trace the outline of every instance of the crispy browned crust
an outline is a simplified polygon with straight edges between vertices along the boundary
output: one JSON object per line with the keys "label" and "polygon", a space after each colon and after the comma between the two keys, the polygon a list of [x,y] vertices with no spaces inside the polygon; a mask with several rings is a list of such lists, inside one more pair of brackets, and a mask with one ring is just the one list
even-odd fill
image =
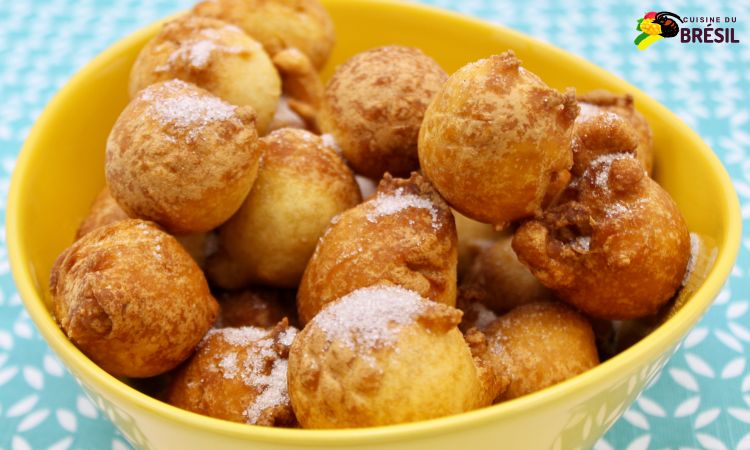
{"label": "crispy browned crust", "polygon": [[[297,304],[301,323],[306,323],[326,304],[356,289],[382,283],[397,285],[414,291],[426,298],[454,307],[456,299],[457,240],[454,220],[450,209],[426,180],[414,172],[409,179],[392,178],[388,173],[381,182],[375,197],[343,213],[333,220],[319,242],[303,276],[298,293]],[[409,195],[431,203],[433,209],[407,207],[391,214],[377,215],[378,198],[395,195]]]}
{"label": "crispy browned crust", "polygon": [[[398,327],[381,331],[391,337],[388,343],[373,343],[373,337],[359,333],[355,327],[360,320],[368,320],[367,308],[351,322],[339,321],[341,331],[351,332],[351,339],[332,338],[329,320],[321,322],[322,314],[314,318],[303,330],[292,345],[289,358],[289,390],[291,401],[300,423],[304,428],[345,428],[375,426],[416,421],[458,413],[489,405],[500,387],[492,368],[479,349],[474,355],[456,327],[461,317],[460,311],[445,305],[420,299],[421,307],[410,319]],[[345,297],[337,302],[359,301]],[[415,378],[419,379],[418,388],[413,387]],[[397,316],[404,313],[393,311]]]}
{"label": "crispy browned crust", "polygon": [[636,132],[638,143],[635,151],[637,158],[642,164],[650,176],[653,171],[653,161],[654,157],[652,131],[647,121],[643,115],[635,109],[634,101],[632,96],[628,94],[618,95],[605,90],[595,90],[578,96],[578,100],[581,105],[582,109],[586,109],[587,105],[592,105],[594,110],[613,112],[627,121]]}
{"label": "crispy browned crust", "polygon": [[629,319],[653,314],[679,289],[690,254],[690,239],[686,223],[669,194],[647,176],[639,162],[629,155],[609,155],[611,161],[594,163],[576,183],[573,199],[547,210],[542,218],[524,223],[514,235],[512,245],[519,258],[543,284],[553,290],[557,296],[594,317],[605,319]]}
{"label": "crispy browned crust", "polygon": [[101,368],[117,376],[150,377],[170,370],[186,359],[214,321],[218,312],[218,304],[211,295],[202,272],[190,256],[175,239],[150,222],[133,219],[128,219],[97,228],[84,236],[61,254],[53,266],[50,282],[54,316],[69,339]]}
{"label": "crispy browned crust", "polygon": [[573,176],[580,177],[593,161],[603,155],[614,153],[627,153],[636,156],[639,143],[638,136],[635,130],[628,121],[615,113],[604,110],[579,115],[574,125],[571,148],[573,152],[574,162],[571,172]]}
{"label": "crispy browned crust", "polygon": [[194,84],[235,105],[252,107],[257,117],[256,126],[262,135],[274,116],[281,91],[281,80],[271,60],[260,44],[237,27],[220,20],[190,15],[185,15],[166,23],[159,33],[144,46],[132,67],[129,82],[129,91],[132,99],[140,90],[154,83],[177,78]]}
{"label": "crispy browned crust", "polygon": [[89,212],[79,226],[76,233],[76,239],[80,239],[84,235],[95,229],[108,224],[129,218],[127,214],[117,203],[111,195],[106,185],[97,196],[92,204]]}
{"label": "crispy browned crust", "polygon": [[452,207],[470,218],[503,227],[511,222],[537,214],[563,190],[568,181],[572,158],[570,147],[571,131],[578,109],[572,88],[562,94],[548,87],[534,74],[522,68],[514,53],[509,51],[464,66],[451,76],[436,95],[425,114],[419,137],[419,161],[424,174]]}
{"label": "crispy browned crust", "polygon": [[248,107],[233,107],[204,90],[182,81],[173,80],[153,85],[141,91],[124,110],[113,127],[107,143],[106,158],[106,177],[111,194],[129,215],[155,221],[172,233],[206,232],[226,221],[240,206],[255,180],[259,156],[254,112]]}
{"label": "crispy browned crust", "polygon": [[406,176],[412,171],[418,169],[417,143],[419,130],[427,106],[448,77],[435,61],[416,48],[399,46],[386,46],[359,53],[338,67],[326,87],[319,123],[322,130],[333,135],[341,146],[344,156],[356,172],[374,179],[380,179],[384,173],[388,172],[395,176]]}
{"label": "crispy browned crust", "polygon": [[237,327],[252,326],[264,328],[270,328],[286,317],[292,326],[298,325],[294,291],[262,287],[251,287],[241,291],[231,292],[223,292],[217,296],[221,306],[221,311],[216,326],[221,327]]}
{"label": "crispy browned crust", "polygon": [[210,258],[207,271],[211,280],[221,287],[232,289],[242,287],[252,282],[281,287],[296,287],[320,237],[333,217],[361,201],[359,189],[353,174],[334,150],[326,146],[321,138],[307,131],[295,129],[282,129],[260,139],[260,148],[264,155],[255,184],[239,210],[219,231],[219,253]]}
{"label": "crispy browned crust", "polygon": [[495,401],[505,401],[531,393],[573,377],[590,369],[599,364],[594,335],[591,326],[583,316],[564,304],[544,302],[521,305],[498,319],[485,333],[488,337],[490,350],[498,355],[507,369],[510,382],[507,388]]}
{"label": "crispy browned crust", "polygon": [[317,69],[321,69],[327,61],[335,41],[333,21],[323,6],[316,0],[210,0],[197,3],[192,12],[200,16],[224,20],[237,26],[262,44],[268,54],[272,56],[287,48],[296,48],[303,52]]}
{"label": "crispy browned crust", "polygon": [[193,357],[182,366],[176,374],[168,390],[166,401],[175,406],[200,414],[241,423],[280,427],[292,427],[297,425],[295,416],[288,398],[276,398],[255,417],[246,412],[266,389],[264,377],[278,376],[274,371],[274,365],[287,359],[290,345],[281,337],[292,329],[284,319],[274,327],[265,331],[258,329],[258,337],[244,342],[236,342],[232,338],[226,339],[222,333],[226,330],[237,331],[225,328],[211,331],[201,343]]}
{"label": "crispy browned crust", "polygon": [[480,302],[494,311],[499,313],[506,312],[522,304],[537,301],[551,299],[552,293],[537,280],[527,267],[520,262],[511,246],[512,235],[508,235],[494,242],[488,241],[476,244],[481,246],[469,269],[461,281],[460,288],[463,295],[471,300]]}

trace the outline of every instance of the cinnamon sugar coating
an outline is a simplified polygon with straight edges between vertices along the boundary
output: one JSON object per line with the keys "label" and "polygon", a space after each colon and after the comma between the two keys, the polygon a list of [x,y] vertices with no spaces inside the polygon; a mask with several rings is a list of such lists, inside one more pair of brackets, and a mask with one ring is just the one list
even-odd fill
{"label": "cinnamon sugar coating", "polygon": [[584,118],[592,114],[607,112],[613,113],[625,120],[635,132],[637,143],[635,150],[636,157],[641,163],[650,176],[653,171],[653,164],[654,154],[652,134],[651,128],[643,115],[635,109],[633,97],[628,94],[619,95],[605,90],[594,90],[577,97],[581,111],[579,118]]}
{"label": "cinnamon sugar coating", "polygon": [[320,128],[323,132],[332,134],[342,148],[343,155],[356,172],[377,180],[387,172],[395,176],[406,176],[412,171],[418,169],[417,143],[419,130],[428,105],[447,78],[442,68],[433,60],[419,49],[401,46],[387,46],[368,50],[354,56],[338,67],[326,87],[319,119]]}
{"label": "cinnamon sugar coating", "polygon": [[450,209],[425,179],[415,173],[408,179],[395,179],[386,174],[373,198],[337,216],[321,238],[305,271],[298,291],[297,304],[301,323],[307,323],[324,305],[357,289],[377,284],[391,284],[415,291],[422,296],[453,307],[456,300],[456,279],[457,247],[455,225]]}
{"label": "cinnamon sugar coating", "polygon": [[208,231],[226,221],[240,206],[255,180],[259,156],[254,114],[251,108],[232,106],[202,89],[179,80],[171,80],[144,88],[128,105],[118,118],[109,136],[107,144],[105,165],[107,182],[112,195],[128,215],[155,221],[171,232],[180,234]]}
{"label": "cinnamon sugar coating", "polygon": [[296,419],[289,400],[287,385],[287,359],[290,345],[298,331],[284,320],[272,329],[266,329],[254,327],[222,328],[209,331],[190,360],[178,370],[168,390],[166,401],[175,406],[212,417],[248,424],[283,427],[296,427]]}
{"label": "cinnamon sugar coating", "polygon": [[357,290],[329,304],[305,327],[292,344],[289,359],[289,394],[300,424],[306,428],[345,428],[375,426],[415,421],[459,413],[488,405],[507,383],[498,359],[487,355],[480,336],[474,336],[472,348],[467,344],[457,327],[461,317],[460,311],[446,305],[424,299],[414,292],[396,286],[372,286]]}
{"label": "cinnamon sugar coating", "polygon": [[572,88],[562,94],[544,84],[537,76],[522,67],[512,50],[466,65],[453,74],[439,91],[425,113],[419,136],[419,161],[424,174],[452,207],[472,219],[502,227],[514,221],[535,215],[558,195],[569,181],[572,158],[570,147],[572,125],[578,111]]}
{"label": "cinnamon sugar coating", "polygon": [[176,240],[151,222],[129,219],[100,227],[83,236],[57,258],[51,273],[50,287],[53,315],[69,339],[94,362],[114,376],[149,377],[171,370],[188,357],[215,319],[218,312],[218,304],[211,295],[202,272],[190,256]]}
{"label": "cinnamon sugar coating", "polygon": [[679,289],[690,255],[690,239],[686,223],[670,195],[648,176],[640,163],[629,154],[617,153],[603,156],[594,161],[570,189],[570,199],[546,211],[541,218],[526,222],[514,234],[512,245],[519,258],[545,286],[553,290],[556,296],[594,317],[605,319],[629,319],[654,314]]}
{"label": "cinnamon sugar coating", "polygon": [[160,32],[145,45],[131,69],[129,85],[131,99],[142,89],[157,82],[176,78],[192,83],[235,105],[252,107],[256,114],[256,126],[260,134],[264,133],[273,118],[281,92],[281,80],[270,58],[259,43],[235,26],[219,20],[190,15],[186,15],[166,23]]}

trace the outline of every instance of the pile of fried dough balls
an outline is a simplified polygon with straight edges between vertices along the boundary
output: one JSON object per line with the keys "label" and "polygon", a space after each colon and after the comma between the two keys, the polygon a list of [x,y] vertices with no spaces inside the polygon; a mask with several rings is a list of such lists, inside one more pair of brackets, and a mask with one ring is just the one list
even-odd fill
{"label": "pile of fried dough balls", "polygon": [[420,420],[465,412],[532,393],[591,369],[607,356],[619,322],[658,315],[690,276],[691,236],[674,200],[650,177],[653,156],[650,127],[628,96],[599,91],[583,95],[551,89],[509,51],[465,65],[449,77],[436,61],[414,47],[388,46],[363,51],[340,65],[326,85],[318,77],[335,43],[332,20],[317,0],[214,0],[200,3],[188,14],[168,22],[143,49],[132,67],[129,86],[131,100],[114,124],[106,145],[106,185],[78,230],[76,241],[57,258],[51,273],[51,309],[62,330],[78,348],[107,372],[155,387],[150,394],[180,408],[223,419],[256,425],[313,428],[367,427]]}

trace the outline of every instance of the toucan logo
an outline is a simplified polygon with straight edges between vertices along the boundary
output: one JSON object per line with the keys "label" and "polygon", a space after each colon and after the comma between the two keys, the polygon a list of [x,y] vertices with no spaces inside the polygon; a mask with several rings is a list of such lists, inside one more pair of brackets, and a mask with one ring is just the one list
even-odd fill
{"label": "toucan logo", "polygon": [[634,39],[634,43],[640,50],[644,50],[654,43],[664,38],[671,38],[678,35],[679,31],[678,21],[683,24],[683,20],[678,15],[668,11],[662,11],[660,12],[647,12],[642,19],[638,19],[638,24],[636,29],[642,33]]}

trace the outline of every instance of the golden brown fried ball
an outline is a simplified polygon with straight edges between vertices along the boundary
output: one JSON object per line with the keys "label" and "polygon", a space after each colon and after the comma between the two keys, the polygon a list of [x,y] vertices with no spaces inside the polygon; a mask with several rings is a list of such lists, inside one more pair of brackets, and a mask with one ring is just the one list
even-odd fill
{"label": "golden brown fried ball", "polygon": [[254,327],[224,328],[211,330],[202,341],[193,357],[178,371],[167,393],[167,402],[183,409],[213,417],[248,424],[283,427],[296,426],[296,420],[290,404],[287,386],[287,373],[289,348],[298,331],[283,321],[271,330]]}
{"label": "golden brown fried ball", "polygon": [[509,51],[464,66],[449,78],[426,111],[419,136],[419,161],[424,174],[452,207],[470,218],[502,227],[513,221],[537,214],[563,190],[569,180],[572,155],[570,147],[572,126],[578,110],[572,89],[562,94],[548,87],[534,74],[524,69],[513,53]]}
{"label": "golden brown fried ball", "polygon": [[262,287],[252,287],[241,291],[233,292],[225,292],[217,296],[221,306],[221,311],[217,323],[217,327],[241,327],[250,326],[264,328],[271,328],[286,317],[293,326],[297,323],[296,316],[295,295],[294,291]]}
{"label": "golden brown fried ball", "polygon": [[117,203],[111,195],[106,185],[97,196],[92,205],[88,214],[81,223],[76,233],[76,239],[80,238],[91,231],[102,226],[122,220],[127,219],[128,215]]}
{"label": "golden brown fried ball", "polygon": [[[642,164],[650,176],[653,170],[653,145],[652,132],[648,123],[643,115],[635,109],[633,97],[628,94],[619,95],[603,90],[595,90],[578,96],[578,103],[581,109],[578,117],[582,119],[590,115],[602,112],[610,112],[616,114],[628,122],[635,131],[638,143],[635,151],[636,157]],[[619,151],[625,149],[613,149]]]}
{"label": "golden brown fried ball", "polygon": [[474,259],[472,265],[464,276],[460,284],[462,292],[473,300],[480,302],[497,312],[506,312],[522,304],[552,298],[551,292],[535,278],[528,268],[521,263],[511,246],[512,234],[499,239],[494,243],[486,241],[482,248]]}
{"label": "golden brown fried ball", "polygon": [[456,280],[457,246],[455,226],[450,209],[425,179],[415,173],[408,179],[395,179],[386,174],[379,186],[376,196],[334,218],[319,242],[305,271],[298,291],[297,306],[301,323],[306,323],[328,303],[357,289],[377,284],[394,284],[414,291],[422,296],[453,307],[456,301]]}
{"label": "golden brown fried ball", "polygon": [[333,135],[341,147],[345,158],[356,172],[374,179],[380,179],[386,171],[395,176],[407,176],[410,172],[418,169],[417,143],[419,130],[426,108],[447,78],[446,74],[436,62],[416,48],[399,46],[387,46],[373,49],[357,54],[338,67],[326,87],[321,111],[318,119],[322,131]]}
{"label": "golden brown fried ball", "polygon": [[456,225],[458,241],[458,276],[460,280],[471,265],[476,255],[478,250],[482,247],[482,243],[491,240],[496,240],[507,233],[497,231],[492,225],[476,221],[465,216],[457,211],[453,210],[453,214]]}
{"label": "golden brown fried ball", "polygon": [[593,317],[605,319],[629,319],[653,314],[672,297],[681,284],[690,253],[690,239],[685,221],[669,194],[648,177],[641,164],[628,154],[609,154],[595,160],[573,187],[578,197],[547,210],[542,218],[524,223],[514,235],[512,245],[519,258],[543,284],[554,291],[557,296]]}
{"label": "golden brown fried ball", "polygon": [[359,190],[353,175],[342,159],[317,136],[307,131],[295,129],[282,129],[260,139],[260,146],[263,156],[255,184],[239,210],[219,231],[219,252],[208,261],[208,277],[219,286],[231,289],[245,286],[252,282],[279,287],[296,287],[320,237],[327,227],[332,217],[361,201]]}
{"label": "golden brown fried ball", "polygon": [[[491,361],[475,358],[457,327],[461,317],[460,310],[422,298],[415,292],[394,286],[372,286],[357,290],[325,307],[303,330],[293,342],[289,356],[289,393],[294,410],[303,428],[346,428],[376,426],[416,421],[464,412],[490,404],[506,383],[498,357]],[[474,347],[486,346],[486,342],[475,342]]]}
{"label": "golden brown fried ball", "polygon": [[204,90],[179,80],[172,80],[153,85],[141,91],[128,105],[117,120],[108,139],[106,153],[106,177],[111,194],[129,215],[155,221],[171,232],[179,234],[208,231],[226,221],[241,205],[256,177],[259,156],[253,111],[248,107],[236,107],[228,104]]}
{"label": "golden brown fried ball", "polygon": [[53,304],[53,314],[68,338],[85,354],[106,371],[116,376],[147,377],[158,375],[172,369],[189,357],[194,348],[214,321],[218,312],[218,304],[211,295],[202,271],[178,242],[151,222],[134,219],[128,219],[100,227],[83,236],[57,258],[51,273],[50,288]]}
{"label": "golden brown fried ball", "polygon": [[[637,132],[628,121],[615,113],[608,111],[594,111],[580,114],[576,119],[573,130],[571,147],[574,161],[571,171],[574,177],[580,177],[594,160],[604,155],[614,153],[626,153],[635,156],[639,144]],[[590,108],[581,106],[581,111],[585,111]]]}
{"label": "golden brown fried ball", "polygon": [[571,378],[592,368],[599,364],[594,335],[591,326],[585,318],[566,305],[547,302],[540,302],[522,305],[502,316],[485,331],[490,347],[501,356],[510,377],[510,383],[506,390],[496,400],[505,401],[531,393]]}
{"label": "golden brown fried ball", "polygon": [[187,15],[166,23],[161,32],[151,39],[141,51],[131,70],[129,88],[131,98],[135,97],[140,90],[154,83],[177,78],[195,84],[234,105],[251,106],[257,115],[256,125],[259,133],[263,134],[274,116],[281,92],[281,80],[270,58],[259,43],[247,35],[240,29],[223,21]]}
{"label": "golden brown fried ball", "polygon": [[261,42],[267,53],[273,57],[283,49],[296,48],[306,55],[314,67],[320,69],[325,65],[335,41],[333,22],[328,13],[318,0],[208,0],[197,4],[193,9],[194,14],[223,20],[239,27],[249,35]]}

